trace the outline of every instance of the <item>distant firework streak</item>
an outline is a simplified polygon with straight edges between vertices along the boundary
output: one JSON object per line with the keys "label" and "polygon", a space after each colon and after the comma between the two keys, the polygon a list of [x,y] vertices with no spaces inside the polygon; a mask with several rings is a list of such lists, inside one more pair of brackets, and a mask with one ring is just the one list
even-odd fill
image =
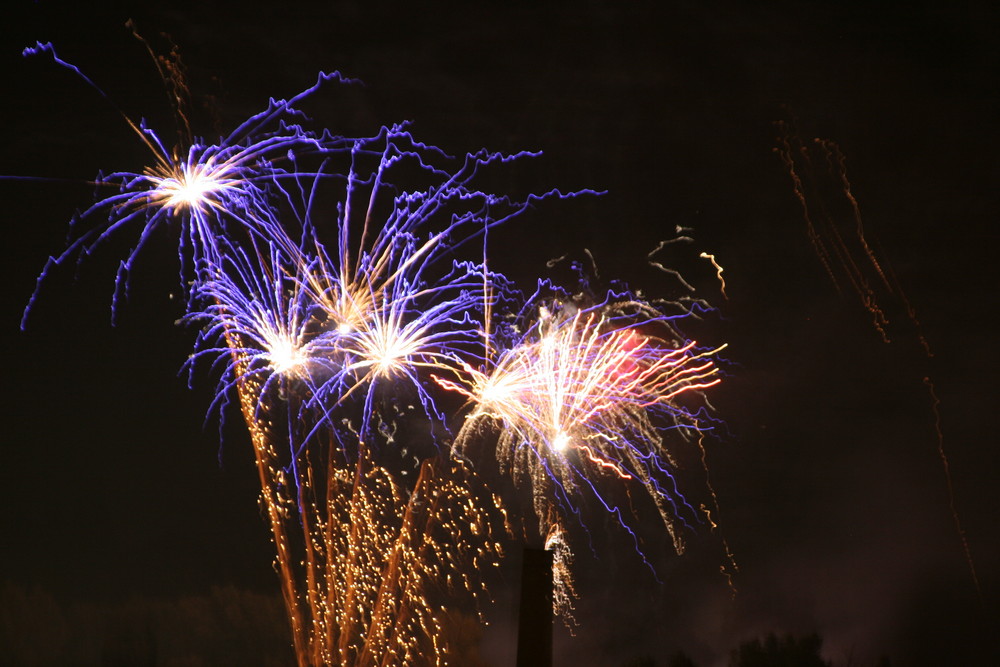
{"label": "distant firework streak", "polygon": [[915,312],[887,263],[877,258],[867,239],[858,203],[851,189],[846,170],[845,159],[838,146],[832,141],[817,139],[808,145],[803,143],[787,124],[779,124],[780,136],[775,150],[787,168],[793,184],[793,191],[801,206],[809,238],[830,279],[838,291],[853,290],[866,310],[870,313],[873,325],[885,342],[891,342],[888,308],[882,303],[885,297],[901,301],[927,356],[933,356],[929,345],[923,335]]}
{"label": "distant firework streak", "polygon": [[[778,122],[779,135],[775,150],[787,169],[792,181],[793,192],[801,207],[810,240],[831,281],[841,294],[847,286],[854,291],[871,317],[873,325],[885,344],[892,342],[890,314],[891,300],[895,299],[902,307],[927,358],[935,356],[924,335],[916,313],[888,262],[877,257],[866,237],[859,204],[847,175],[846,158],[835,142],[818,138],[809,143],[804,143],[789,123]],[[950,509],[974,585],[980,600],[984,600],[970,546],[957,509],[949,461],[944,448],[944,436],[941,428],[940,403],[930,376],[920,378],[931,398],[937,449],[945,476]]]}
{"label": "distant firework streak", "polygon": [[[583,523],[583,506],[596,502],[621,523],[642,555],[634,523],[640,499],[659,512],[678,552],[683,549],[683,526],[701,516],[679,491],[666,436],[698,441],[713,422],[704,392],[721,380],[716,356],[724,346],[702,347],[682,335],[679,323],[707,306],[696,299],[666,306],[618,288],[600,298],[572,297],[545,282],[527,299],[486,263],[489,230],[522,214],[541,199],[563,199],[594,191],[550,191],[517,199],[482,191],[473,183],[481,169],[539,155],[481,151],[456,159],[413,138],[406,123],[382,128],[372,137],[352,138],[310,129],[296,105],[328,81],[349,81],[337,73],[320,75],[315,85],[288,100],[275,101],[214,144],[193,140],[182,101],[186,93],[176,52],[158,60],[181,124],[180,144],[169,150],[153,130],[122,115],[154,157],[142,172],[118,171],[96,181],[119,192],[97,201],[74,221],[68,248],[45,264],[39,284],[54,265],[85,256],[111,236],[137,226],[137,239],[119,267],[111,309],[128,288],[128,273],[158,226],[180,226],[179,259],[187,296],[181,321],[197,330],[195,348],[185,366],[192,375],[205,365],[218,380],[213,406],[222,419],[234,398],[249,431],[298,665],[454,664],[450,609],[471,605],[479,613],[485,598],[484,576],[503,558],[502,540],[512,532],[509,510],[479,477],[493,460],[515,485],[528,490],[539,535],[556,556],[557,612],[571,616],[573,555],[567,535],[571,519]],[[454,404],[456,392],[467,399],[462,427],[453,437],[449,430],[456,417],[438,406]],[[38,44],[25,54],[45,53],[101,91],[48,44]],[[38,295],[37,286],[25,311],[22,328]],[[721,266],[707,253],[715,269],[724,294]]]}

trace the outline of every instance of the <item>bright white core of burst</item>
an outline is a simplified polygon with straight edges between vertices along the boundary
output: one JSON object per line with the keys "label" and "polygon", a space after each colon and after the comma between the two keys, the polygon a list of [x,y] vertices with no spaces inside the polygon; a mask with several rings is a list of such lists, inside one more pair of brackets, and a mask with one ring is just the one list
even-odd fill
{"label": "bright white core of burst", "polygon": [[569,443],[569,436],[565,433],[560,431],[555,437],[552,441],[553,448],[558,451],[564,451]]}
{"label": "bright white core of burst", "polygon": [[284,336],[272,342],[268,356],[270,365],[275,372],[279,374],[289,372],[301,364],[302,358],[293,342]]}
{"label": "bright white core of burst", "polygon": [[209,193],[215,190],[216,182],[210,177],[199,171],[185,171],[181,178],[175,179],[168,179],[164,189],[170,192],[168,204],[173,207],[188,207],[196,209],[202,208]]}
{"label": "bright white core of burst", "polygon": [[508,388],[500,383],[488,382],[482,389],[480,399],[481,403],[497,403],[502,401],[509,392]]}

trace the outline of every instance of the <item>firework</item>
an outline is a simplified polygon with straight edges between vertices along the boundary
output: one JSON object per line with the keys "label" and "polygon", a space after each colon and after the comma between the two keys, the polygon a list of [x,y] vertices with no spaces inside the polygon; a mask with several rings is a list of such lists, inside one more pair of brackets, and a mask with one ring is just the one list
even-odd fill
{"label": "firework", "polygon": [[219,389],[215,400],[220,401],[238,385],[259,377],[255,414],[268,398],[275,383],[298,381],[314,388],[315,379],[333,373],[336,359],[324,344],[325,339],[315,333],[321,322],[319,306],[310,300],[301,280],[301,269],[287,260],[276,246],[255,247],[248,253],[245,249],[222,244],[226,252],[204,272],[203,280],[195,286],[196,303],[204,304],[202,310],[189,313],[185,320],[202,324],[195,352],[188,361],[192,368],[199,358],[214,357],[214,365],[222,364]]}
{"label": "firework", "polygon": [[685,396],[696,400],[702,391],[721,381],[713,357],[723,348],[703,349],[682,338],[669,317],[637,298],[612,294],[602,303],[586,306],[558,298],[546,304],[529,303],[537,315],[525,333],[499,354],[488,372],[465,366],[461,383],[439,377],[442,387],[464,394],[474,406],[455,445],[461,453],[472,448],[488,423],[498,426],[497,460],[510,476],[529,488],[541,535],[555,534],[570,516],[579,515],[578,504],[585,496],[597,501],[635,537],[623,510],[612,499],[614,487],[643,489],[657,507],[678,551],[683,549],[682,525],[696,513],[678,491],[671,472],[674,464],[661,436],[663,426],[694,434],[709,419],[698,409],[684,404]]}
{"label": "firework", "polygon": [[[683,526],[697,513],[678,491],[664,433],[697,434],[709,423],[702,392],[720,381],[715,348],[702,348],[682,335],[676,321],[691,314],[693,301],[674,313],[622,291],[591,302],[541,287],[517,313],[504,312],[517,295],[486,262],[488,233],[543,199],[578,196],[556,190],[516,199],[482,191],[473,183],[482,169],[538,154],[468,153],[458,160],[413,138],[406,123],[383,127],[371,138],[349,138],[305,129],[295,105],[329,80],[346,80],[337,73],[320,75],[315,85],[287,100],[274,101],[215,143],[204,143],[182,130],[179,145],[170,149],[145,123],[124,119],[154,156],[141,172],[116,171],[96,182],[118,190],[81,213],[66,251],[48,262],[39,282],[53,265],[86,255],[111,236],[137,227],[137,239],[118,272],[112,309],[127,288],[129,271],[156,228],[178,226],[182,275],[189,281],[184,322],[199,329],[188,371],[206,363],[218,379],[214,406],[221,412],[234,397],[248,428],[299,664],[445,664],[448,660],[446,604],[456,595],[477,602],[484,593],[482,573],[501,559],[500,526],[507,527],[506,510],[473,472],[482,464],[475,454],[487,450],[514,482],[529,489],[540,534],[556,555],[557,611],[569,615],[573,593],[567,524],[593,499],[624,525],[639,547],[632,523],[615,498],[642,491],[657,508],[679,552],[683,547]],[[442,389],[467,397],[469,414],[453,439],[448,432],[451,417],[440,408]],[[181,100],[180,62],[157,60]],[[45,43],[26,51],[44,53],[96,86]]]}
{"label": "firework", "polygon": [[[96,201],[73,220],[70,240],[62,254],[50,257],[38,278],[38,285],[21,318],[23,328],[42,281],[54,265],[90,254],[98,245],[127,228],[139,228],[132,248],[122,261],[116,277],[112,309],[127,290],[128,273],[156,228],[179,227],[181,265],[189,263],[197,268],[219,260],[218,239],[226,235],[232,225],[246,226],[266,204],[266,191],[275,180],[294,175],[284,166],[290,153],[329,152],[339,150],[346,140],[326,134],[315,135],[295,121],[301,116],[294,106],[330,80],[349,81],[336,72],[320,75],[314,85],[288,100],[271,100],[266,109],[252,116],[215,144],[193,139],[189,127],[180,132],[186,143],[169,148],[155,130],[121,112],[123,119],[152,154],[152,162],[141,171],[115,171],[95,179],[98,188],[118,191]],[[50,43],[39,43],[24,50],[25,55],[49,54],[57,64],[71,70],[106,99],[101,89],[75,66],[60,58]]]}
{"label": "firework", "polygon": [[[407,664],[419,656],[443,663],[447,654],[440,609],[444,592],[478,596],[483,567],[499,559],[499,544],[492,534],[505,521],[497,498],[482,490],[469,470],[399,424],[417,415],[442,427],[447,417],[437,408],[427,382],[429,372],[456,375],[463,360],[481,358],[484,311],[496,300],[491,295],[498,280],[482,263],[457,259],[457,250],[489,228],[524,210],[529,204],[483,193],[468,186],[478,167],[510,157],[486,152],[467,156],[454,173],[430,165],[431,159],[448,160],[441,151],[415,143],[403,127],[394,127],[355,143],[344,179],[320,172],[273,184],[274,205],[258,208],[240,241],[219,241],[217,260],[201,272],[187,321],[202,325],[191,365],[209,359],[221,377],[216,402],[223,407],[235,390],[253,440],[264,501],[271,522],[298,655],[303,663],[367,664],[387,660]],[[343,183],[331,251],[323,242],[315,191],[332,182]],[[392,170],[408,161],[437,183],[419,191],[400,191],[390,185]]]}

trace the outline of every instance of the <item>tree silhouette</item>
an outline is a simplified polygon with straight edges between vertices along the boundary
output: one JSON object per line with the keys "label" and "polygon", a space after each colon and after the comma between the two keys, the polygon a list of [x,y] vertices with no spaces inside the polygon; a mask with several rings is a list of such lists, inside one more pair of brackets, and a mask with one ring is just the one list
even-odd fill
{"label": "tree silhouette", "polygon": [[696,663],[685,653],[682,651],[678,651],[670,657],[667,663],[667,667],[697,667]]}
{"label": "tree silhouette", "polygon": [[729,667],[832,667],[832,664],[822,659],[820,652],[822,640],[818,634],[812,634],[802,637],[789,635],[779,638],[772,633],[767,635],[762,642],[759,638],[743,643],[731,653]]}
{"label": "tree silhouette", "polygon": [[623,667],[656,667],[656,663],[655,659],[648,655],[644,655],[629,660],[629,661],[623,664]]}

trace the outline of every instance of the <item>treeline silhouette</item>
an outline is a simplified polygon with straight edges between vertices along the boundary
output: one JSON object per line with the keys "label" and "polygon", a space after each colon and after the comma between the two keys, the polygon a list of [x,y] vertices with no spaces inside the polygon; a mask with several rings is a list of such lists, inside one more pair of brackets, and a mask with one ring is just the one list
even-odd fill
{"label": "treeline silhouette", "polygon": [[[834,663],[824,659],[821,654],[822,638],[816,633],[802,636],[788,635],[779,636],[772,633],[762,638],[756,638],[742,643],[730,652],[728,667],[835,667]],[[660,663],[650,656],[639,657],[623,664],[622,667],[700,667],[697,663],[685,653],[679,651],[671,656],[665,663]],[[843,667],[891,667],[889,659],[883,656],[873,664],[865,664],[850,662]]]}

